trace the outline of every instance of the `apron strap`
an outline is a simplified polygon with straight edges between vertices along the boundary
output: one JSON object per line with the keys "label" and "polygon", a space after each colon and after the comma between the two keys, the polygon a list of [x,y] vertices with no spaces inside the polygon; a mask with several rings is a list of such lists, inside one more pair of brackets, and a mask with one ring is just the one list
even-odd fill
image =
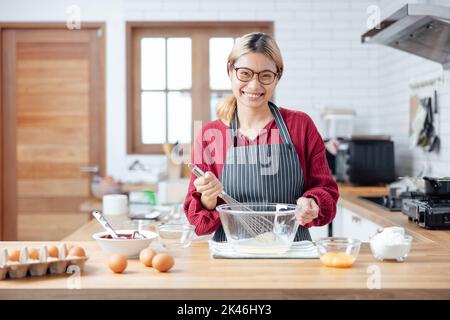
{"label": "apron strap", "polygon": [[[280,132],[282,143],[292,146],[293,144],[288,130],[283,118],[279,109],[276,105],[269,101],[269,107],[274,117],[275,122]],[[238,117],[237,108],[236,108],[234,113],[233,120],[231,123],[231,135],[233,146],[237,147],[238,122]]]}
{"label": "apron strap", "polygon": [[287,144],[291,146],[293,145],[290,135],[284,120],[279,109],[276,105],[269,101],[269,106],[274,116],[275,122],[280,131],[283,143]]}
{"label": "apron strap", "polygon": [[237,108],[236,106],[233,117],[233,121],[231,123],[231,133],[232,137],[233,147],[237,148],[237,143],[238,139],[237,135],[238,129],[237,131],[238,125],[238,121]]}

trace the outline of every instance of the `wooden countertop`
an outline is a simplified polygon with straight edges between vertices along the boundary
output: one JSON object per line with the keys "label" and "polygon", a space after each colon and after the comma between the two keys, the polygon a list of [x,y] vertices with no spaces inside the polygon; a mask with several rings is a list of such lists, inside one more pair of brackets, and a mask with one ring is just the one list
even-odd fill
{"label": "wooden countertop", "polygon": [[387,195],[387,189],[382,187],[355,187],[339,185],[340,193],[339,205],[343,207],[351,210],[383,227],[398,226],[405,228],[405,232],[413,237],[415,242],[419,243],[421,242],[426,243],[435,244],[444,248],[450,250],[450,230],[427,230],[408,220],[407,216],[400,212],[392,212],[381,207],[375,204],[360,198],[357,196],[368,196]]}
{"label": "wooden countertop", "polygon": [[[368,244],[363,244],[357,261],[352,269],[336,269],[323,267],[319,260],[286,259],[282,260],[270,259],[213,259],[210,255],[207,243],[203,241],[194,241],[192,246],[175,256],[176,264],[171,272],[162,274],[151,268],[145,268],[137,260],[130,260],[127,273],[118,275],[112,274],[106,266],[106,255],[90,237],[101,228],[96,221],[91,221],[62,241],[81,245],[85,248],[90,258],[82,275],[79,289],[67,289],[68,276],[56,276],[50,275],[43,277],[0,281],[0,299],[28,298],[33,299],[188,299],[444,299],[450,299],[450,268],[449,231],[429,231],[410,223],[406,217],[400,213],[387,211],[373,204],[357,198],[357,194],[386,194],[385,189],[341,189],[341,205],[383,226],[397,225],[405,227],[414,238],[411,252],[404,263],[378,261],[372,256]],[[375,276],[374,272],[380,275],[380,289],[368,289],[367,285]],[[123,223],[124,217],[109,218],[114,227],[119,227]],[[33,243],[3,242],[2,247],[16,247]]]}
{"label": "wooden countertop", "polygon": [[[387,195],[387,188],[382,186],[376,187],[358,187],[339,184],[340,195],[339,204],[340,205],[351,210],[383,227],[398,226],[405,228],[406,232],[414,238],[414,242],[435,244],[450,250],[450,231],[446,230],[428,230],[420,227],[414,223],[409,221],[407,217],[400,212],[390,212],[377,205],[357,197],[362,195],[369,196]],[[69,241],[80,240],[90,240],[93,233],[102,231],[102,229],[95,220],[93,220],[76,231],[64,239]],[[113,227],[122,228],[125,217],[114,217],[112,221]]]}
{"label": "wooden countertop", "polygon": [[[309,260],[295,259],[278,260],[219,259],[211,258],[206,242],[196,242],[180,254],[175,256],[176,265],[169,273],[160,273],[152,268],[146,268],[136,260],[130,260],[125,274],[112,274],[106,264],[107,256],[94,241],[73,242],[84,247],[89,257],[77,289],[67,289],[68,284],[78,283],[67,275],[48,275],[44,277],[32,277],[19,280],[6,279],[0,282],[0,299],[370,299],[450,299],[450,252],[437,249],[433,244],[419,243],[414,245],[411,254],[404,263],[377,261],[371,254],[367,244],[363,244],[360,254],[352,269],[336,269],[324,267],[318,259]],[[368,289],[367,284],[374,276],[373,271],[380,275],[380,289]],[[4,242],[5,247],[15,247],[26,243]]]}
{"label": "wooden countertop", "polygon": [[360,195],[373,196],[384,195],[388,194],[388,190],[387,186],[383,185],[375,186],[355,186],[346,184],[338,183],[338,186],[340,194],[347,194]]}

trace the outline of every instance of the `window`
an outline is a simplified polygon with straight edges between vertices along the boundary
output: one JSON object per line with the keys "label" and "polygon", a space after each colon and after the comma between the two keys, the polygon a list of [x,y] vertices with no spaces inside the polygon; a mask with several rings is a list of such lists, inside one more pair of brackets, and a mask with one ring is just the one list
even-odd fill
{"label": "window", "polygon": [[226,72],[227,68],[227,61],[228,55],[232,48],[236,39],[231,37],[211,37],[209,40],[209,62],[211,67],[209,69],[209,78],[210,100],[210,108],[211,120],[216,120],[216,112],[215,112],[217,104],[222,98],[228,94],[231,94],[231,88],[228,76]]}
{"label": "window", "polygon": [[141,79],[140,83],[141,113],[141,139],[143,144],[160,144],[165,142],[174,143],[190,143],[191,139],[190,132],[192,105],[192,77],[191,38],[183,37],[153,38],[147,37],[141,39]]}
{"label": "window", "polygon": [[221,23],[195,22],[172,23],[168,22],[149,22],[145,23],[129,22],[127,26],[127,117],[128,153],[140,153],[163,154],[163,144],[170,143],[190,144],[195,136],[193,125],[194,121],[208,122],[216,119],[216,107],[219,100],[232,93],[226,70],[226,61],[236,38],[246,33],[257,31],[272,33],[272,22],[225,22]]}

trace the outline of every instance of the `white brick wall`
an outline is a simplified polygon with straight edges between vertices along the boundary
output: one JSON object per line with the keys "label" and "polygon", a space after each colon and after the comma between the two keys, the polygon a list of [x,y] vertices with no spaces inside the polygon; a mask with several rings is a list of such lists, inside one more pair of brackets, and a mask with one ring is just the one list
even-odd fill
{"label": "white brick wall", "polygon": [[[411,154],[407,148],[407,113],[409,76],[413,75],[416,65],[420,66],[417,75],[433,72],[438,66],[407,54],[376,46],[360,45],[360,35],[365,31],[367,15],[366,10],[370,4],[380,4],[375,0],[161,0],[63,0],[59,1],[43,0],[37,2],[30,0],[0,0],[0,21],[65,21],[67,17],[65,10],[69,5],[79,5],[82,11],[82,20],[87,21],[105,21],[107,25],[107,172],[119,178],[127,178],[127,165],[139,157],[126,154],[125,98],[125,20],[171,20],[220,20],[224,21],[249,20],[273,20],[275,24],[275,35],[285,59],[286,71],[279,85],[276,96],[278,104],[308,112],[320,127],[319,116],[321,107],[335,107],[354,108],[357,112],[356,133],[391,133],[397,143],[399,172],[404,173],[418,168],[421,157],[417,152]],[[444,172],[444,167],[450,164],[449,141],[443,143],[443,153],[432,158],[436,165],[437,172]],[[443,131],[449,136],[448,122],[450,106],[450,91],[441,92],[441,109],[447,120],[443,122]],[[160,157],[140,156],[140,159],[156,167],[164,166],[164,159]],[[383,0],[381,4],[384,12],[395,10],[401,1],[389,1]]]}
{"label": "white brick wall", "polygon": [[[275,35],[283,54],[286,66],[286,71],[277,91],[277,103],[295,109],[303,110],[310,114],[320,127],[319,116],[321,107],[348,107],[357,109],[358,117],[356,131],[360,133],[375,132],[377,124],[374,118],[378,97],[376,84],[378,74],[376,70],[377,62],[374,49],[363,46],[359,43],[360,35],[364,30],[368,1],[352,0],[337,1],[325,0],[286,0],[208,1],[191,1],[194,8],[199,9],[191,13],[187,4],[182,5],[187,10],[178,10],[171,0],[169,5],[161,5],[157,11],[143,7],[143,13],[146,19],[174,20],[224,20],[228,21],[245,20],[273,20],[275,24]],[[133,10],[139,7],[140,0],[124,1],[125,19],[130,5]]]}
{"label": "white brick wall", "polygon": [[[439,114],[438,123],[440,129],[441,149],[439,153],[428,154],[417,148],[412,151],[409,147],[409,96],[416,94],[420,97],[433,95],[434,87],[425,87],[414,91],[409,86],[410,82],[420,81],[432,78],[442,73],[442,67],[438,64],[404,52],[383,46],[379,48],[379,97],[378,120],[383,125],[378,128],[378,132],[392,135],[396,148],[396,164],[399,175],[416,175],[423,169],[427,157],[430,164],[429,174],[439,176],[450,176],[450,71],[445,72],[447,80],[446,85],[438,87]],[[387,16],[408,2],[404,0],[382,0],[381,4],[382,16]],[[450,6],[450,1],[418,1],[409,2],[428,3]]]}

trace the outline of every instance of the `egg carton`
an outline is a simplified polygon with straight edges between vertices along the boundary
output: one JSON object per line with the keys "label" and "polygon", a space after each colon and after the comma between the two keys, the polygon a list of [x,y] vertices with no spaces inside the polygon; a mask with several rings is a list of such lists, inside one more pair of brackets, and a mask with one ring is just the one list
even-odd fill
{"label": "egg carton", "polygon": [[30,276],[43,276],[47,274],[62,274],[66,272],[70,266],[77,266],[81,272],[83,271],[88,257],[66,256],[65,245],[63,244],[58,246],[58,257],[50,257],[48,254],[48,250],[47,246],[39,246],[39,259],[33,259],[29,257],[28,248],[26,247],[21,248],[19,261],[9,261],[8,249],[4,248],[0,250],[0,280],[3,280],[7,278],[18,279]]}

